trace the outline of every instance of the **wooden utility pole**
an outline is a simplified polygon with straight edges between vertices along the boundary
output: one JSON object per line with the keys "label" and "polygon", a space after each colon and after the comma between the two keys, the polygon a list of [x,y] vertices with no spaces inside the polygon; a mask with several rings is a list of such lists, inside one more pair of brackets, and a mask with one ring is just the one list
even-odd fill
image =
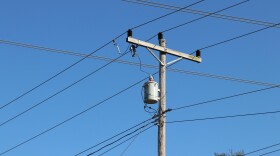
{"label": "wooden utility pole", "polygon": [[[165,115],[166,107],[166,53],[162,51],[160,51],[160,59],[161,63],[159,64],[160,68],[159,76],[160,94],[159,110],[158,114],[161,116],[159,116],[158,135],[158,156],[166,156],[166,125],[165,121],[166,121]],[[166,42],[164,38],[163,40],[163,34],[161,33],[158,34],[159,45],[164,48],[166,48]]]}
{"label": "wooden utility pole", "polygon": [[[166,114],[165,116],[166,110],[166,66],[182,59],[187,59],[196,62],[200,63],[202,60],[200,57],[200,51],[196,51],[196,56],[191,55],[180,52],[170,49],[166,48],[166,42],[164,38],[162,33],[159,33],[158,36],[159,44],[160,46],[143,41],[136,39],[132,38],[132,31],[128,29],[128,33],[127,42],[132,44],[134,45],[141,46],[147,49],[159,62],[159,66],[160,70],[159,74],[160,84],[160,96],[159,109],[158,116],[159,114],[158,125],[158,156],[166,156],[166,122]],[[179,58],[175,60],[168,63],[166,63],[166,54],[168,54],[179,57]],[[155,50],[160,52],[160,58],[157,57],[151,50]]]}

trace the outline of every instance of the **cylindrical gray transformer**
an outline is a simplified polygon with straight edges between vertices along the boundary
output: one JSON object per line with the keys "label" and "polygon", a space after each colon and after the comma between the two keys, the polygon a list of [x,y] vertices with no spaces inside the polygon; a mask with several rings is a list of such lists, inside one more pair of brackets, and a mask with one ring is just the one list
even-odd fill
{"label": "cylindrical gray transformer", "polygon": [[149,81],[145,83],[143,87],[144,89],[144,103],[150,104],[154,104],[158,102],[159,98],[159,94],[158,83],[154,81],[152,76],[150,76]]}

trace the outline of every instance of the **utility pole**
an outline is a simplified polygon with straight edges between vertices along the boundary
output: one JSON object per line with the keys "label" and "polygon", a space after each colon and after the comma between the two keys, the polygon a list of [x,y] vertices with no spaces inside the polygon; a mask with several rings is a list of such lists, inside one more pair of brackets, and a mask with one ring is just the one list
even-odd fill
{"label": "utility pole", "polygon": [[[165,116],[166,110],[166,66],[174,63],[182,59],[187,59],[196,62],[200,63],[202,60],[200,56],[200,50],[196,51],[196,56],[191,55],[187,54],[181,52],[166,48],[166,41],[163,37],[163,33],[159,33],[158,36],[159,44],[160,46],[143,41],[136,39],[132,38],[132,30],[128,30],[128,33],[127,42],[132,44],[146,48],[152,55],[154,57],[159,61],[159,65],[160,73],[159,71],[160,89],[159,109],[158,115],[159,113],[158,126],[158,156],[166,156],[166,114]],[[166,54],[168,54],[179,57],[175,60],[168,63],[166,63]],[[160,58],[159,58],[154,54],[152,50],[160,51],[159,52]],[[133,46],[134,48],[137,46]]]}
{"label": "utility pole", "polygon": [[[159,111],[160,117],[159,115],[158,134],[158,156],[166,156],[166,133],[165,113],[164,113],[166,110],[166,53],[161,51],[160,52],[160,59],[161,63],[159,63],[160,68],[159,77],[160,94]],[[164,48],[166,48],[166,42],[164,38],[163,40],[163,34],[161,33],[158,34],[159,45]]]}

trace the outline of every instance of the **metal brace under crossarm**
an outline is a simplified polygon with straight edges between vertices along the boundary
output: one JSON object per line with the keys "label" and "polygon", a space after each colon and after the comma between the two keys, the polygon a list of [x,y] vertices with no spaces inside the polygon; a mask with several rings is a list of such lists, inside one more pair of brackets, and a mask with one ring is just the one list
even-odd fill
{"label": "metal brace under crossarm", "polygon": [[178,57],[179,57],[190,60],[196,62],[200,63],[203,60],[199,57],[198,57],[191,55],[176,51],[168,48],[164,48],[164,47],[153,44],[147,42],[132,38],[133,37],[128,36],[127,38],[127,42],[130,43],[134,44],[147,48],[155,50],[162,52],[164,52],[171,55]]}
{"label": "metal brace under crossarm", "polygon": [[182,57],[176,59],[172,61],[171,61],[166,64],[168,66],[177,62],[183,59]]}
{"label": "metal brace under crossarm", "polygon": [[152,50],[146,47],[147,50],[160,62],[160,64],[164,66],[165,64],[154,54]]}

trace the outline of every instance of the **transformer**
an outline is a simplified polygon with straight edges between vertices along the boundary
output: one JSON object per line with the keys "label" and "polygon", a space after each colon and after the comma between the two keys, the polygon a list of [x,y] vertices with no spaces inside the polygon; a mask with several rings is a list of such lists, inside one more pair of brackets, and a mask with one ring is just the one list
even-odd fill
{"label": "transformer", "polygon": [[152,76],[150,76],[149,79],[150,80],[143,85],[144,91],[144,103],[149,104],[154,104],[158,102],[159,100],[159,94],[158,83],[154,81]]}

